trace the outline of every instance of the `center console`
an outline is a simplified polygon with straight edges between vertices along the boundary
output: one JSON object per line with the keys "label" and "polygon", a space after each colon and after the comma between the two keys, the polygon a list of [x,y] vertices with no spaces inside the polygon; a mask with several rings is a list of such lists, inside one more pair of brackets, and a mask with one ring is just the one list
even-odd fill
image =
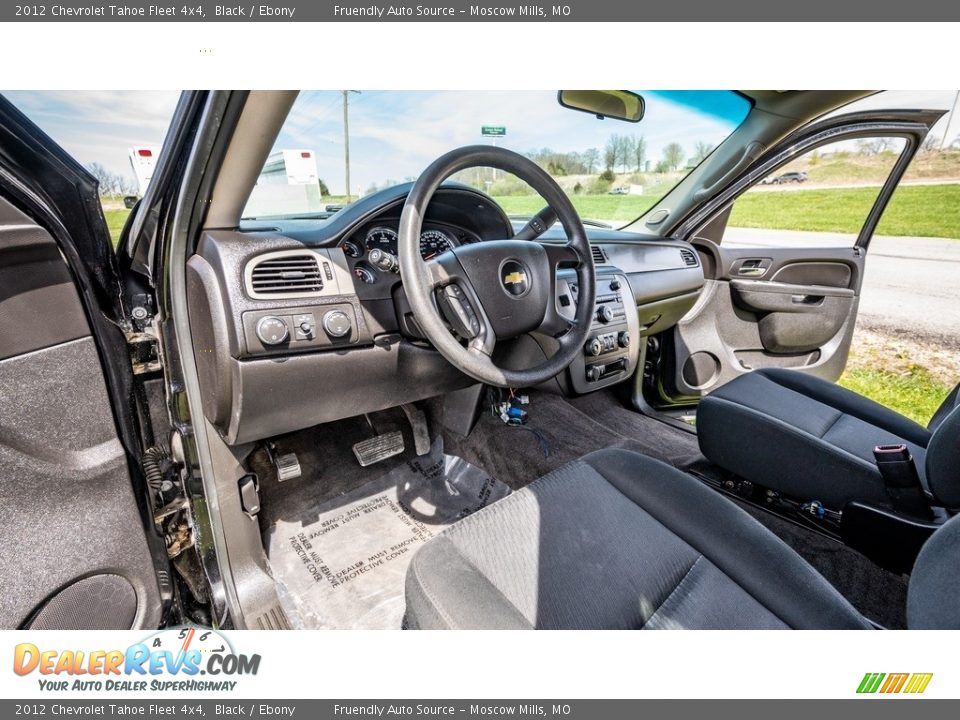
{"label": "center console", "polygon": [[[581,354],[569,365],[570,383],[576,393],[585,393],[620,382],[633,374],[639,358],[640,332],[639,321],[631,290],[626,276],[616,268],[598,268],[596,300],[590,330]],[[558,310],[564,316],[572,319],[575,313],[579,295],[578,281],[575,273],[561,272],[558,278]]]}

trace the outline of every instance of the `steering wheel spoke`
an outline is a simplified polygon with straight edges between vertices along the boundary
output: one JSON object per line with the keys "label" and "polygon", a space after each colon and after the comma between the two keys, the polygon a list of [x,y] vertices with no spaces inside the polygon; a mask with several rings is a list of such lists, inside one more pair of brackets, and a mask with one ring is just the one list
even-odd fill
{"label": "steering wheel spoke", "polygon": [[563,269],[576,269],[583,265],[582,256],[572,244],[539,243],[545,250],[550,267],[551,279],[551,300],[546,309],[542,323],[538,329],[542,333],[557,337],[565,336],[575,324],[576,318],[570,314],[563,311],[563,307],[558,305],[559,298],[564,295],[569,299],[569,294],[561,291],[558,272]]}
{"label": "steering wheel spoke", "polygon": [[481,302],[470,284],[462,280],[455,280],[435,289],[437,306],[450,327],[460,339],[468,341],[468,347],[480,350],[489,356],[492,352],[496,338]]}
{"label": "steering wheel spoke", "polygon": [[430,260],[425,262],[426,272],[426,276],[430,290],[437,290],[456,281],[459,277],[458,269],[459,265],[452,253],[446,252]]}
{"label": "steering wheel spoke", "polygon": [[563,244],[549,243],[544,242],[540,243],[545,250],[549,261],[554,269],[573,269],[578,268],[583,264],[584,260],[580,252],[570,243]]}

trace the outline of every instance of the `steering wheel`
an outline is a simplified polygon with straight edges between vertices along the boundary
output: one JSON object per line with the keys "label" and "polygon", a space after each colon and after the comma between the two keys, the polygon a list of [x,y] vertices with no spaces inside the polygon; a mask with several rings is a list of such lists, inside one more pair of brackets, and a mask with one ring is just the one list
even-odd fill
{"label": "steering wheel", "polygon": [[[547,381],[562,371],[580,354],[591,325],[596,291],[592,254],[583,224],[568,197],[545,171],[525,157],[500,147],[466,146],[442,155],[422,173],[408,195],[400,218],[398,252],[401,275],[412,312],[424,335],[451,364],[478,381],[501,387],[524,387]],[[490,240],[456,247],[427,262],[422,259],[418,243],[427,207],[441,183],[455,173],[476,166],[491,167],[513,174],[528,183],[549,204],[513,239]],[[531,369],[515,370],[498,367],[491,358],[497,342],[536,331],[558,338],[559,348],[554,355]],[[579,285],[577,308],[572,320],[562,315],[557,305],[557,269],[576,268]],[[567,237],[566,245],[541,243],[529,240],[547,229],[555,217],[561,222]]]}

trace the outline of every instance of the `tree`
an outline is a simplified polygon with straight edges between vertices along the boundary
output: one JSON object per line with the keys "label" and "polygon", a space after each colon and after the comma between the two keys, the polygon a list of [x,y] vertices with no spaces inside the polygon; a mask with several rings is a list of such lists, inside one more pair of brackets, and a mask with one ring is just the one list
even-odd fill
{"label": "tree", "polygon": [[636,138],[633,149],[633,158],[635,165],[635,172],[642,172],[646,160],[647,144],[645,139],[642,135]]}
{"label": "tree", "polygon": [[552,175],[561,176],[572,174],[582,174],[586,170],[580,154],[576,152],[565,152],[555,151],[549,148],[543,148],[538,150],[528,151],[527,156]]}
{"label": "tree", "polygon": [[114,184],[114,175],[109,171],[100,163],[94,162],[87,166],[87,170],[92,174],[97,181],[98,185],[98,191],[101,196],[107,195],[112,193]]}
{"label": "tree", "polygon": [[923,142],[921,146],[921,152],[927,153],[939,151],[942,139],[938,136],[928,135]]}
{"label": "tree", "polygon": [[132,180],[128,176],[122,175],[116,176],[117,182],[117,188],[120,195],[133,195],[137,193],[137,188]]}
{"label": "tree", "polygon": [[586,170],[587,174],[593,174],[599,163],[600,159],[600,151],[596,148],[589,148],[583,152],[581,158]]}
{"label": "tree", "polygon": [[612,172],[616,165],[619,155],[619,136],[615,134],[609,137],[605,146],[604,153],[604,165],[606,170]]}
{"label": "tree", "polygon": [[713,150],[714,146],[703,142],[697,142],[694,147],[694,152],[691,161],[694,164],[698,164],[704,160]]}
{"label": "tree", "polygon": [[623,172],[627,171],[629,165],[632,160],[636,141],[633,136],[625,135],[620,137],[618,145],[620,164]]}
{"label": "tree", "polygon": [[671,142],[663,148],[663,159],[665,164],[668,169],[674,171],[678,169],[683,160],[685,155],[682,147],[679,143]]}
{"label": "tree", "polygon": [[877,155],[894,150],[895,144],[892,138],[879,137],[879,138],[862,139],[857,141],[858,152],[865,155]]}

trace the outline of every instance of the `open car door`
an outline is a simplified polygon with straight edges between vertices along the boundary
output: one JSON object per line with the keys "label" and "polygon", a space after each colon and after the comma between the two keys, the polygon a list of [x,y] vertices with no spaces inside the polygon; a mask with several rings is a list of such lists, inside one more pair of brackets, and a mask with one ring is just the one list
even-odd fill
{"label": "open car door", "polygon": [[4,550],[0,557],[0,578],[4,599],[0,606],[0,628],[119,629],[159,627],[171,605],[172,589],[165,546],[154,527],[150,502],[140,463],[144,449],[154,438],[135,385],[127,339],[119,276],[94,178],[5,99],[0,96],[0,516]]}
{"label": "open car door", "polygon": [[[675,327],[649,344],[642,399],[657,409],[690,407],[702,396],[742,374],[761,368],[794,368],[835,382],[843,372],[855,327],[870,240],[888,202],[915,153],[942,111],[880,111],[845,115],[815,123],[773,147],[674,230],[675,236],[691,241],[700,256],[706,281],[703,293],[693,310]],[[803,232],[794,227],[831,227],[839,215],[849,226],[842,232]],[[851,164],[853,155],[864,161]]]}

